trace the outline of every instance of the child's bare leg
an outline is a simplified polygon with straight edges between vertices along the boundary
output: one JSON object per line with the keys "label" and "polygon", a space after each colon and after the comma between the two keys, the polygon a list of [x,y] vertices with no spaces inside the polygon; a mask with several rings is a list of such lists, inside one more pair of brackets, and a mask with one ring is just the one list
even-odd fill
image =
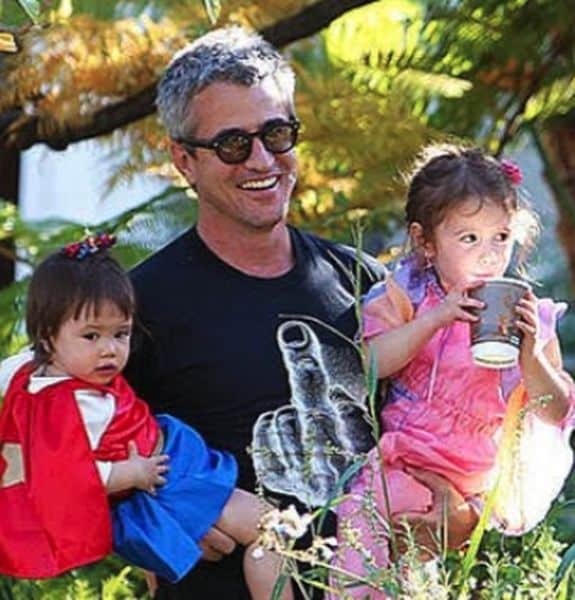
{"label": "child's bare leg", "polygon": [[[281,571],[281,556],[263,549],[263,555],[257,559],[253,557],[253,552],[257,546],[255,543],[258,535],[257,526],[260,519],[266,509],[266,504],[256,496],[243,490],[236,488],[225,506],[216,526],[246,547],[244,558],[244,572],[249,590],[253,600],[270,600],[277,578]],[[294,600],[290,581],[284,587],[281,597],[282,600]]]}
{"label": "child's bare leg", "polygon": [[148,591],[150,598],[153,598],[156,592],[158,587],[157,576],[151,572],[146,570],[142,570],[146,583]]}

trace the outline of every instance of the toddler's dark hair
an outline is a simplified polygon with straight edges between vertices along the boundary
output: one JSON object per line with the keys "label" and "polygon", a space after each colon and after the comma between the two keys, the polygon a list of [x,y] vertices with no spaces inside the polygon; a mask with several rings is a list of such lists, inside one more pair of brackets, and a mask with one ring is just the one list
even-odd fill
{"label": "toddler's dark hair", "polygon": [[502,207],[509,214],[513,214],[519,244],[526,252],[534,243],[539,229],[537,217],[518,193],[518,188],[513,183],[498,160],[484,153],[481,149],[445,144],[438,144],[424,148],[409,178],[405,219],[408,227],[415,222],[421,225],[426,241],[430,238],[435,229],[443,220],[450,210],[470,200],[476,201],[478,212],[487,201]]}
{"label": "toddler's dark hair", "polygon": [[85,308],[98,315],[104,303],[108,301],[117,307],[126,318],[132,317],[135,312],[135,294],[129,277],[115,259],[104,248],[79,260],[68,256],[61,251],[55,252],[42,261],[33,274],[29,287],[26,312],[26,330],[34,352],[34,359],[37,364],[47,364],[53,349],[51,340],[58,332],[63,323],[70,318],[77,319]]}

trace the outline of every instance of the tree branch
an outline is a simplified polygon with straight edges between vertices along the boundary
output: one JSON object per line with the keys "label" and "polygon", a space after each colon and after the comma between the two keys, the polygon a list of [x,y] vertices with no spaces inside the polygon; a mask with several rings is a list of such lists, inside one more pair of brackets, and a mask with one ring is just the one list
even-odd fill
{"label": "tree branch", "polygon": [[541,67],[539,71],[533,75],[531,82],[520,96],[516,107],[512,114],[506,119],[504,127],[497,144],[497,148],[493,155],[500,157],[506,145],[512,138],[516,132],[517,124],[524,113],[528,102],[537,91],[545,75],[549,70],[560,53],[556,51],[552,55]]}
{"label": "tree branch", "polygon": [[300,12],[271,26],[266,28],[261,31],[262,36],[275,46],[279,48],[300,39],[316,34],[340,16],[353,9],[370,3],[375,0],[322,0],[306,8]]}
{"label": "tree branch", "polygon": [[155,110],[155,84],[145,88],[136,94],[122,101],[104,108],[94,113],[90,119],[74,126],[63,126],[46,127],[37,116],[23,117],[23,111],[12,110],[10,115],[0,115],[0,123],[6,124],[0,131],[0,145],[25,150],[38,143],[44,143],[54,150],[64,150],[69,144],[103,135],[108,134],[121,127],[152,114]]}
{"label": "tree branch", "polygon": [[517,125],[524,113],[528,102],[531,98],[539,89],[546,75],[550,71],[557,60],[568,51],[572,49],[574,40],[569,37],[562,39],[558,39],[551,49],[549,54],[539,67],[537,71],[532,74],[530,82],[526,88],[519,96],[519,100],[513,112],[506,120],[504,128],[499,138],[495,156],[499,157],[502,153],[506,145],[512,138],[516,131]]}
{"label": "tree branch", "polygon": [[[0,146],[24,150],[38,143],[44,143],[54,150],[64,150],[69,144],[111,133],[115,130],[145,117],[155,112],[156,82],[122,101],[105,107],[93,114],[91,118],[75,126],[68,125],[64,129],[60,126],[46,127],[37,116],[26,116],[21,107],[15,107],[0,115]],[[354,8],[371,3],[375,0],[321,0],[298,13],[262,30],[261,35],[275,46],[280,48],[302,38],[308,37],[320,31],[341,15]]]}

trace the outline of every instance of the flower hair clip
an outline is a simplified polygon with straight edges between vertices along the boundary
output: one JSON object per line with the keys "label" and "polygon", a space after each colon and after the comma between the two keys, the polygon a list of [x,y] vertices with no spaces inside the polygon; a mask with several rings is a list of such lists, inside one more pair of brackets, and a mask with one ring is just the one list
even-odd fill
{"label": "flower hair clip", "polygon": [[507,178],[512,184],[517,186],[521,184],[523,179],[522,173],[520,167],[514,162],[508,159],[504,159],[500,161],[501,168],[504,174]]}
{"label": "flower hair clip", "polygon": [[114,235],[106,233],[101,233],[91,236],[89,236],[81,241],[68,244],[62,248],[62,253],[69,258],[81,261],[88,256],[111,247],[115,244],[116,238]]}

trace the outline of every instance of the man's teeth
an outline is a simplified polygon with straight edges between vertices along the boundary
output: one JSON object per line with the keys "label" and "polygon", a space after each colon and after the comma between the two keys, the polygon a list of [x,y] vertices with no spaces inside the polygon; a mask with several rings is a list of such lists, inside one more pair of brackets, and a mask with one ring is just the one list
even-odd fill
{"label": "man's teeth", "polygon": [[265,179],[246,181],[239,186],[243,189],[255,189],[255,190],[268,188],[274,186],[278,179],[278,177],[270,177]]}

